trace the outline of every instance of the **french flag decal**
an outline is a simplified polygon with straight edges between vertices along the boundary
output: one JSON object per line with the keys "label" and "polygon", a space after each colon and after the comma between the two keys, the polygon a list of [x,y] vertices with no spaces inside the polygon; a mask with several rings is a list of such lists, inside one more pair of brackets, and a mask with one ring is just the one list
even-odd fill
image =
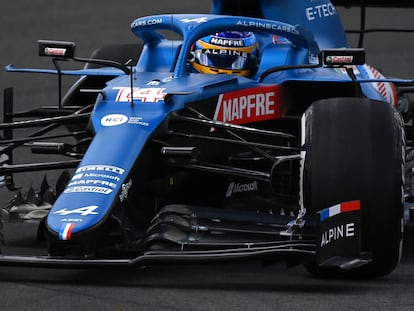
{"label": "french flag decal", "polygon": [[331,207],[320,211],[320,221],[324,221],[329,218],[342,213],[350,212],[360,210],[360,201],[358,200],[354,201],[344,202]]}
{"label": "french flag decal", "polygon": [[63,224],[59,233],[59,239],[62,240],[70,240],[71,238],[72,232],[74,227],[74,223],[65,223],[67,224]]}

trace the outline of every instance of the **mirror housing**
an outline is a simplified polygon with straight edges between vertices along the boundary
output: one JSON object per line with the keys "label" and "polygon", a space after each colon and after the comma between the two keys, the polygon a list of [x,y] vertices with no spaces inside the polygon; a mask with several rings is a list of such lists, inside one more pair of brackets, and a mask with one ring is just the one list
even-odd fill
{"label": "mirror housing", "polygon": [[73,59],[75,54],[75,48],[76,46],[74,42],[59,41],[43,40],[38,40],[39,52],[39,56],[45,56],[57,58],[68,59]]}
{"label": "mirror housing", "polygon": [[338,67],[352,65],[365,65],[365,50],[360,48],[356,48],[354,49],[336,49],[322,50],[320,53],[320,63],[325,67]]}

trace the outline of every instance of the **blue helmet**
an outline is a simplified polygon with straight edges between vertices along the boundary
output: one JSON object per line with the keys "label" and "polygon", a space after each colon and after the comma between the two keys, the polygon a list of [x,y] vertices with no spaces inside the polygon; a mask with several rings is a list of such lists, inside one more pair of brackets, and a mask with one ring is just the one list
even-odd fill
{"label": "blue helmet", "polygon": [[214,74],[218,74],[222,73],[229,74],[234,74],[248,77],[254,75],[257,70],[259,59],[259,52],[256,38],[252,32],[226,31],[207,36],[198,40],[194,45],[192,51],[192,65],[195,70],[201,73]]}

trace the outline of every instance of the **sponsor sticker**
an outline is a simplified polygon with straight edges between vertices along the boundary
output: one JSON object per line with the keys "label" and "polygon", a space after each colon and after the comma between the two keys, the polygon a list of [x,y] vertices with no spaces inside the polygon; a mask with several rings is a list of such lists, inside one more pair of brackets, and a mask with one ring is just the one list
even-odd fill
{"label": "sponsor sticker", "polygon": [[103,187],[93,186],[78,186],[74,187],[69,187],[64,190],[64,193],[95,193],[104,194],[106,195],[112,193],[112,191],[114,190]]}
{"label": "sponsor sticker", "polygon": [[318,19],[321,19],[336,15],[336,10],[334,6],[330,3],[326,3],[328,4],[323,4],[310,7],[306,8],[305,11],[306,17],[308,21],[314,21]]}
{"label": "sponsor sticker", "polygon": [[44,50],[44,54],[50,56],[65,56],[67,50],[64,48],[54,48],[46,47]]}
{"label": "sponsor sticker", "polygon": [[235,56],[248,57],[248,53],[246,52],[234,50],[213,49],[201,49],[202,53],[208,55],[222,55]]}
{"label": "sponsor sticker", "polygon": [[235,124],[242,124],[261,121],[276,119],[282,115],[277,100],[279,86],[267,86],[248,89],[222,94],[219,97],[215,112],[214,119],[218,121]]}
{"label": "sponsor sticker", "polygon": [[290,33],[297,35],[299,34],[299,31],[293,27],[285,25],[275,24],[276,23],[263,22],[244,20],[240,20],[236,22],[237,27],[238,26],[251,27],[261,28],[262,29],[266,29]]}
{"label": "sponsor sticker", "polygon": [[244,40],[240,39],[226,39],[214,36],[213,35],[210,39],[210,44],[218,45],[226,47],[244,47],[245,45]]}
{"label": "sponsor sticker", "polygon": [[69,182],[68,187],[83,185],[96,185],[103,186],[111,188],[115,188],[117,184],[110,181],[109,181],[98,179],[79,179],[81,180],[77,180]]}
{"label": "sponsor sticker", "polygon": [[76,173],[93,171],[104,172],[109,172],[119,174],[121,175],[124,174],[125,170],[121,168],[115,166],[107,165],[101,165],[97,164],[99,165],[90,165],[84,166],[77,168]]}
{"label": "sponsor sticker", "polygon": [[325,209],[319,212],[319,218],[318,227],[319,235],[317,249],[318,247],[318,252],[319,262],[322,263],[335,256],[342,256],[346,257],[359,256],[360,252],[361,215],[361,204],[359,200],[354,201],[344,202]]}
{"label": "sponsor sticker", "polygon": [[352,64],[354,59],[354,57],[350,55],[342,55],[344,56],[339,55],[333,56],[334,55],[330,55],[326,57],[326,63],[329,64],[335,65],[336,64]]}
{"label": "sponsor sticker", "polygon": [[133,22],[131,26],[132,28],[137,27],[149,26],[154,25],[162,24],[163,23],[163,19],[161,18],[150,18],[146,19],[140,19]]}
{"label": "sponsor sticker", "polygon": [[258,185],[257,181],[254,181],[250,183],[241,183],[231,182],[229,185],[228,189],[227,189],[225,197],[231,197],[233,194],[254,191],[258,190]]}
{"label": "sponsor sticker", "polygon": [[81,173],[73,176],[71,180],[73,181],[79,179],[83,178],[88,179],[86,178],[104,179],[112,180],[115,182],[119,182],[120,180],[120,178],[119,177],[107,174],[89,173]]}
{"label": "sponsor sticker", "polygon": [[120,114],[111,114],[104,116],[101,120],[101,125],[107,127],[122,125],[128,121],[128,117],[124,115]]}
{"label": "sponsor sticker", "polygon": [[278,44],[282,45],[287,44],[291,44],[291,42],[289,40],[284,37],[276,35],[274,35],[273,34],[272,39],[273,44]]}
{"label": "sponsor sticker", "polygon": [[83,166],[77,168],[73,176],[69,182],[63,193],[79,193],[84,192],[104,194],[106,195],[112,193],[118,186],[121,180],[120,176],[124,174],[125,170],[121,168],[115,166],[107,165],[89,165]]}
{"label": "sponsor sticker", "polygon": [[121,192],[119,196],[120,202],[122,202],[128,197],[129,191],[132,186],[132,179],[130,179],[127,183],[123,184],[122,184],[121,188]]}
{"label": "sponsor sticker", "polygon": [[145,121],[143,121],[143,118],[138,116],[133,116],[129,118],[128,123],[129,124],[139,125],[147,127],[149,126],[149,123]]}
{"label": "sponsor sticker", "polygon": [[188,19],[190,18],[181,19],[180,21],[184,23],[204,23],[208,22],[208,18],[206,17],[198,17],[200,18],[196,18]]}

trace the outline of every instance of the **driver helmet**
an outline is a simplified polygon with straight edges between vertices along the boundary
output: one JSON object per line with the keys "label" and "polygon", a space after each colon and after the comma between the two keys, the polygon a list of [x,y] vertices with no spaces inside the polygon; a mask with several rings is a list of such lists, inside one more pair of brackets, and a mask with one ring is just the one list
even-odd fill
{"label": "driver helmet", "polygon": [[213,34],[202,38],[196,41],[192,48],[192,57],[191,62],[192,66],[197,72],[209,74],[234,74],[249,77],[253,76],[257,70],[259,59],[259,53],[258,46],[255,35],[251,32],[231,31],[226,31]]}

